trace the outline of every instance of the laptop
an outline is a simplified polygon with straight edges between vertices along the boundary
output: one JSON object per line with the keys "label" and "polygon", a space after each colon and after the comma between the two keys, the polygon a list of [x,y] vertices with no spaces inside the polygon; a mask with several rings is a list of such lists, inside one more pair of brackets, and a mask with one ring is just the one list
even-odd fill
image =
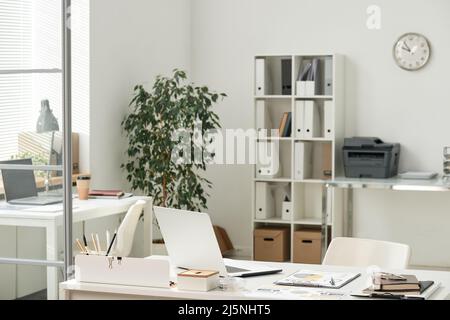
{"label": "laptop", "polygon": [[190,269],[219,271],[220,276],[243,277],[266,275],[282,272],[282,270],[247,262],[228,259],[223,259],[214,231],[212,223],[208,214],[167,208],[155,207],[154,209],[157,220],[172,264],[181,269]]}
{"label": "laptop", "polygon": [[[37,190],[34,172],[29,170],[12,170],[5,169],[1,170],[3,181],[5,196],[7,203],[14,205],[42,206],[60,203],[64,200],[61,196],[39,196]],[[19,160],[2,161],[0,164],[23,165],[32,165],[32,159],[21,159]]]}

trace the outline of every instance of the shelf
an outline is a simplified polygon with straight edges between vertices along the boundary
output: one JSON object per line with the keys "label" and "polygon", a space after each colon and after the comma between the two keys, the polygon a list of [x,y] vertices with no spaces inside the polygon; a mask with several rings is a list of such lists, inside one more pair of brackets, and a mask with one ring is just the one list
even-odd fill
{"label": "shelf", "polygon": [[304,180],[296,180],[293,182],[298,183],[303,183],[320,184],[328,184],[332,182],[332,180],[328,180],[314,179],[306,179]]}
{"label": "shelf", "polygon": [[291,224],[291,221],[283,220],[280,218],[274,217],[274,218],[263,220],[254,220],[254,223],[263,223],[280,224]]}
{"label": "shelf", "polygon": [[[317,226],[321,226],[322,224],[322,220],[319,218],[304,218],[306,219],[302,219],[294,221],[294,224],[297,225],[306,225]],[[328,223],[329,226],[332,226],[330,225],[332,224]]]}
{"label": "shelf", "polygon": [[328,142],[332,143],[333,141],[332,139],[324,138],[315,138],[303,139],[299,139],[295,138],[295,141],[302,142],[302,141],[309,142]]}
{"label": "shelf", "polygon": [[270,95],[256,96],[255,94],[254,98],[257,99],[292,99],[293,96],[291,95]]}
{"label": "shelf", "polygon": [[334,96],[322,95],[316,95],[314,96],[295,96],[295,99],[298,100],[307,100],[318,99],[329,100],[333,100],[334,98]]}
{"label": "shelf", "polygon": [[294,139],[291,137],[269,137],[265,138],[257,138],[257,141],[291,141]]}
{"label": "shelf", "polygon": [[292,179],[288,178],[266,178],[268,179],[260,178],[255,178],[254,181],[257,182],[275,182],[284,183],[288,183],[292,182]]}

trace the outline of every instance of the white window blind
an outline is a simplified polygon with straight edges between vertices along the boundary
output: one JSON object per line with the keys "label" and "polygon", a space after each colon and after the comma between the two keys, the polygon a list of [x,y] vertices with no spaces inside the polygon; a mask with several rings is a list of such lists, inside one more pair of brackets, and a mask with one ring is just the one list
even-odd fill
{"label": "white window blind", "polygon": [[18,154],[18,136],[20,132],[34,131],[39,113],[41,100],[48,99],[57,118],[61,119],[62,109],[62,82],[60,73],[46,74],[47,70],[61,69],[61,2],[57,0],[0,0],[0,160],[8,159]]}

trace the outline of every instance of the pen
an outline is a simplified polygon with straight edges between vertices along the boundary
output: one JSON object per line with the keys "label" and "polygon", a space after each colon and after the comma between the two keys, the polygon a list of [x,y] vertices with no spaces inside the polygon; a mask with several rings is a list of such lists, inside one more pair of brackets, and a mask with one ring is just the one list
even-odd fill
{"label": "pen", "polygon": [[333,277],[331,277],[330,284],[333,286],[335,286],[335,282]]}
{"label": "pen", "polygon": [[82,245],[80,240],[78,239],[76,239],[76,242],[81,252],[82,253],[86,253],[86,252]]}
{"label": "pen", "polygon": [[116,241],[117,233],[115,233],[111,242],[107,251],[106,256],[108,256],[113,246],[115,239]]}
{"label": "pen", "polygon": [[102,251],[99,237],[99,236],[97,232],[96,237],[97,247],[98,249],[99,255],[101,251]]}
{"label": "pen", "polygon": [[91,234],[91,236],[94,246],[95,251],[98,253],[99,253],[98,249],[94,235],[95,234]]}

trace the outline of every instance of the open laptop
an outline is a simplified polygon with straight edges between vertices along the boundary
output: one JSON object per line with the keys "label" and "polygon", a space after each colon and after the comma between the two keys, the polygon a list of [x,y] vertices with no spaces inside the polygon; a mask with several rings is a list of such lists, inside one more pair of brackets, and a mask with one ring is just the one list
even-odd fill
{"label": "open laptop", "polygon": [[[29,170],[13,170],[3,169],[1,171],[2,175],[6,201],[10,204],[17,205],[42,206],[60,203],[64,200],[61,196],[39,196],[37,190],[34,172]],[[21,159],[19,160],[2,161],[0,164],[23,165],[32,165],[32,159]]]}
{"label": "open laptop", "polygon": [[155,207],[155,214],[171,261],[176,267],[187,269],[211,270],[220,272],[220,276],[245,277],[274,274],[281,272],[283,270],[246,262],[227,259],[223,259],[214,231],[212,223],[208,214],[189,211]]}

